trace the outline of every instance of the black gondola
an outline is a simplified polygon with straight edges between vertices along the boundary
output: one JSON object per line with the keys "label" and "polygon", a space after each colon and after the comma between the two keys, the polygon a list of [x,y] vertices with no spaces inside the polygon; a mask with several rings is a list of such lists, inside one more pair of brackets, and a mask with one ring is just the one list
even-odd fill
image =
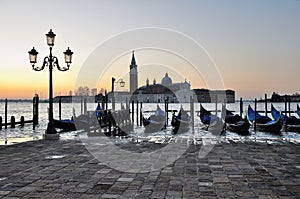
{"label": "black gondola", "polygon": [[76,131],[76,128],[75,123],[73,119],[69,119],[59,120],[55,119],[53,120],[55,128],[59,128],[60,129],[64,132],[72,131]]}
{"label": "black gondola", "polygon": [[[248,109],[248,115],[249,121],[254,122],[256,122],[256,126],[257,130],[264,132],[268,132],[278,134],[280,134],[280,132],[282,128],[282,121],[281,117],[277,120],[273,120],[267,116],[263,116],[253,110],[251,106],[249,104]],[[256,121],[254,121],[254,118],[256,117]],[[256,116],[255,115],[256,113]]]}
{"label": "black gondola", "polygon": [[175,134],[179,133],[186,132],[189,130],[189,126],[190,126],[191,119],[187,112],[181,107],[179,112],[177,116],[176,117],[175,112],[173,113],[172,118],[171,124],[174,128],[173,129],[173,133]]}
{"label": "black gondola", "polygon": [[145,118],[143,115],[143,125],[145,128],[145,133],[152,133],[160,131],[165,129],[166,128],[166,124],[165,113],[157,104],[157,108],[155,112],[155,113],[148,118]]}
{"label": "black gondola", "polygon": [[300,132],[300,119],[295,117],[296,116],[287,116],[276,109],[272,103],[271,108],[271,112],[272,116],[275,120],[279,120],[277,119],[282,118],[282,124],[285,125],[286,129],[286,131],[296,132]]}
{"label": "black gondola", "polygon": [[211,111],[206,110],[200,103],[200,112],[198,113],[198,117],[199,115],[201,121],[205,126],[205,130],[219,134],[219,133],[223,133],[224,127],[224,125],[221,118],[216,115],[212,114]]}
{"label": "black gondola", "polygon": [[245,116],[244,120],[240,115],[232,113],[234,112],[228,110],[224,107],[222,111],[223,114],[225,114],[225,119],[226,127],[229,131],[237,133],[241,135],[248,135],[249,133],[250,124],[247,118]]}

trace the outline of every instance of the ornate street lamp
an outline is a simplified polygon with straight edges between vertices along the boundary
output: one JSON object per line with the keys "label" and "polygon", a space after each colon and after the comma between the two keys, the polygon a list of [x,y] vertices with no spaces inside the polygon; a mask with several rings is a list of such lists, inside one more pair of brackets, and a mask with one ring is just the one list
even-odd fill
{"label": "ornate street lamp", "polygon": [[113,76],[112,78],[112,92],[111,90],[112,96],[112,109],[115,110],[115,102],[114,89],[114,85],[118,83],[119,83],[121,87],[124,87],[125,86],[125,82],[122,78],[116,81],[115,82],[115,78]]}
{"label": "ornate street lamp", "polygon": [[54,126],[53,119],[53,94],[52,75],[52,71],[55,66],[56,66],[58,70],[62,71],[66,71],[69,70],[70,65],[72,62],[72,58],[73,52],[68,48],[64,53],[65,63],[66,61],[67,66],[61,67],[60,67],[58,62],[58,58],[52,55],[52,48],[54,45],[55,36],[57,36],[52,32],[52,28],[46,35],[47,43],[49,47],[50,51],[50,53],[48,57],[47,55],[44,59],[42,67],[38,67],[34,65],[37,63],[37,57],[38,53],[34,48],[29,51],[29,59],[32,66],[33,70],[37,71],[41,71],[42,70],[47,66],[49,67],[49,114],[48,118],[49,120],[47,128],[45,132],[45,139],[50,139],[54,138],[54,139],[58,138],[57,133]]}

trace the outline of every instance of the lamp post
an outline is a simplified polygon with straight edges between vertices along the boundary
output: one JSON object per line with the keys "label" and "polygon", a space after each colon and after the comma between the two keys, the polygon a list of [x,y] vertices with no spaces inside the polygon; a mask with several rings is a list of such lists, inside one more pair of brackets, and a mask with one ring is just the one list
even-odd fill
{"label": "lamp post", "polygon": [[42,67],[38,67],[34,65],[37,63],[37,57],[38,53],[35,49],[34,47],[28,52],[31,65],[32,65],[32,69],[36,71],[42,71],[47,65],[49,69],[49,111],[48,120],[49,120],[45,134],[44,138],[47,139],[58,139],[57,131],[55,129],[53,121],[53,91],[52,72],[54,67],[56,66],[58,70],[62,71],[66,71],[69,70],[70,65],[72,62],[72,58],[73,52],[68,48],[64,53],[65,62],[68,66],[60,67],[58,62],[58,58],[52,55],[52,49],[54,45],[55,36],[57,36],[52,32],[52,28],[46,35],[47,43],[49,47],[50,51],[50,54],[44,58],[43,64]]}
{"label": "lamp post", "polygon": [[112,96],[112,109],[115,110],[115,102],[114,89],[114,85],[118,83],[119,83],[121,87],[124,87],[125,85],[125,83],[123,79],[121,79],[117,80],[116,82],[114,77],[112,77],[112,92],[111,90]]}

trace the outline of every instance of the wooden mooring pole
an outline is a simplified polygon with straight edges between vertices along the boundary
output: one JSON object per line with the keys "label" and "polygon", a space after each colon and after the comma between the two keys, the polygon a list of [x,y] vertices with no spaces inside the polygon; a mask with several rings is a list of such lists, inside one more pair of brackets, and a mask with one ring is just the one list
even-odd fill
{"label": "wooden mooring pole", "polygon": [[268,112],[267,107],[267,94],[265,94],[265,115],[266,117]]}
{"label": "wooden mooring pole", "polygon": [[132,116],[132,123],[134,126],[134,100],[132,100],[132,108],[131,112]]}
{"label": "wooden mooring pole", "polygon": [[166,97],[165,102],[165,113],[166,123],[166,127],[168,124],[168,111],[169,113],[168,106],[168,101],[169,97]]}
{"label": "wooden mooring pole", "polygon": [[139,113],[138,106],[139,102],[137,100],[136,105],[136,123],[138,127],[139,125]]}
{"label": "wooden mooring pole", "polygon": [[291,111],[290,106],[291,100],[289,98],[288,103],[288,105],[289,117],[291,116]]}
{"label": "wooden mooring pole", "polygon": [[216,95],[215,98],[215,113],[217,116],[218,112],[218,95]]}
{"label": "wooden mooring pole", "polygon": [[5,129],[7,129],[7,97],[5,100]]}
{"label": "wooden mooring pole", "polygon": [[254,115],[254,130],[256,133],[256,118],[257,104],[257,100],[255,97],[254,111],[255,112]]}
{"label": "wooden mooring pole", "polygon": [[194,128],[194,101],[192,96],[190,96],[190,112],[191,110],[190,114],[191,118],[192,131],[193,135],[195,133]]}
{"label": "wooden mooring pole", "polygon": [[[285,95],[285,114],[287,117],[287,95]],[[287,132],[287,125],[285,122],[285,132]]]}
{"label": "wooden mooring pole", "polygon": [[241,96],[240,98],[240,115],[242,118],[243,110],[243,100]]}
{"label": "wooden mooring pole", "polygon": [[60,95],[59,100],[59,118],[61,121],[61,105],[62,97]]}
{"label": "wooden mooring pole", "polygon": [[15,117],[13,116],[11,116],[11,128],[15,128]]}
{"label": "wooden mooring pole", "polygon": [[140,114],[140,126],[142,126],[142,116],[143,118],[142,114],[142,110],[143,102],[140,102],[140,112],[139,110]]}

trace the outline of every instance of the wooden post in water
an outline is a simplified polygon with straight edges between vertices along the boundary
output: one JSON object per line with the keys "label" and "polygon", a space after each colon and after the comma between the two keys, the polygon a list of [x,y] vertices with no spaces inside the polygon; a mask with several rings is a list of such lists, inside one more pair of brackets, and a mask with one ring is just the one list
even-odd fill
{"label": "wooden post in water", "polygon": [[5,100],[5,129],[7,129],[7,97]]}
{"label": "wooden post in water", "polygon": [[215,98],[215,113],[217,116],[218,112],[218,95],[216,95]]}
{"label": "wooden post in water", "polygon": [[13,116],[11,116],[11,128],[15,128],[15,117]]}
{"label": "wooden post in water", "polygon": [[87,115],[87,100],[88,99],[84,98],[84,115]]}
{"label": "wooden post in water", "polygon": [[25,119],[24,116],[21,116],[20,121],[20,125],[23,127],[25,123]]}
{"label": "wooden post in water", "polygon": [[190,115],[191,119],[192,131],[193,135],[195,133],[194,128],[194,103],[193,98],[194,97],[190,96],[190,112],[191,110]]}
{"label": "wooden post in water", "polygon": [[241,96],[240,98],[240,115],[242,118],[243,110],[243,101]]}
{"label": "wooden post in water", "polygon": [[224,103],[222,103],[221,113],[221,117],[224,121],[223,129],[221,130],[226,130],[226,116],[227,112],[226,105],[226,101],[224,98]]}
{"label": "wooden post in water", "polygon": [[104,97],[105,103],[105,108],[103,109],[108,110],[108,100],[107,91],[105,89],[105,99]]}
{"label": "wooden post in water", "polygon": [[142,108],[143,104],[144,103],[140,102],[140,126],[142,126],[142,116],[143,118],[142,113]]}
{"label": "wooden post in water", "polygon": [[265,94],[265,115],[266,117],[268,112],[267,109],[267,94]]}
{"label": "wooden post in water", "polygon": [[255,97],[254,111],[254,130],[256,133],[256,118],[257,104],[257,100]]}
{"label": "wooden post in water", "polygon": [[[287,95],[285,95],[285,114],[287,117]],[[286,121],[284,125],[285,125],[285,132],[287,132],[287,126]]]}
{"label": "wooden post in water", "polygon": [[166,97],[165,100],[165,115],[166,123],[166,127],[168,124],[168,99],[170,98]]}
{"label": "wooden post in water", "polygon": [[136,105],[136,123],[138,127],[139,125],[139,116],[138,103],[139,103],[137,100]]}
{"label": "wooden post in water", "polygon": [[83,113],[83,96],[81,96],[80,100],[81,98],[81,116]]}
{"label": "wooden post in water", "polygon": [[36,93],[33,99],[33,130],[35,130],[35,125],[39,124],[38,123],[39,111],[39,97]]}
{"label": "wooden post in water", "polygon": [[290,104],[291,100],[289,98],[288,103],[288,105],[289,117],[291,116]]}
{"label": "wooden post in water", "polygon": [[2,130],[2,117],[0,115],[0,130]]}
{"label": "wooden post in water", "polygon": [[285,95],[285,115],[287,115],[287,95]]}
{"label": "wooden post in water", "polygon": [[132,125],[134,125],[134,100],[132,100],[132,108],[131,112],[132,116]]}
{"label": "wooden post in water", "polygon": [[62,97],[60,95],[59,100],[59,118],[61,121],[61,105]]}

